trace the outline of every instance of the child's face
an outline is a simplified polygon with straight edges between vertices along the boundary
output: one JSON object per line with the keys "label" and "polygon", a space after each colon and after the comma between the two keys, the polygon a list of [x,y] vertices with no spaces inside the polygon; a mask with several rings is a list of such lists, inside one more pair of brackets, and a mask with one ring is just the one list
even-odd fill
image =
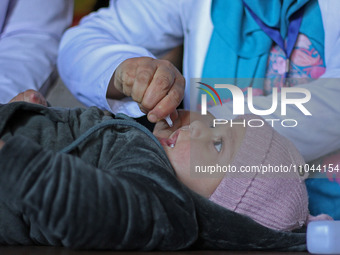
{"label": "child's face", "polygon": [[199,115],[191,115],[191,124],[188,112],[180,112],[179,119],[175,121],[174,126],[171,128],[164,123],[157,124],[154,133],[161,143],[180,181],[196,192],[206,197],[210,197],[224,176],[214,177],[206,177],[204,178],[190,175],[190,164],[197,166],[208,165],[225,165],[229,164],[233,156],[242,142],[244,134],[244,129],[237,128],[232,128],[227,125],[218,125],[214,128],[210,127],[210,120],[206,118],[204,119]]}

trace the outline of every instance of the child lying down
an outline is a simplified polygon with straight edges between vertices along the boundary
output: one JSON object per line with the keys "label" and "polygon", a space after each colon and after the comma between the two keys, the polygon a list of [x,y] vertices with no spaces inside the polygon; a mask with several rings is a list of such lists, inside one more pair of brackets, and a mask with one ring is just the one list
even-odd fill
{"label": "child lying down", "polygon": [[[34,244],[64,246],[86,249],[135,249],[148,250],[152,249],[175,250],[192,247],[210,249],[272,249],[303,250],[305,246],[305,233],[287,232],[305,226],[309,219],[307,192],[303,181],[305,177],[293,172],[283,178],[266,178],[256,174],[242,178],[230,178],[226,176],[195,178],[189,174],[190,163],[189,158],[203,164],[231,164],[237,166],[253,164],[287,164],[304,165],[303,160],[293,145],[267,125],[262,128],[232,128],[225,126],[211,128],[198,118],[190,121],[190,113],[182,111],[171,129],[163,122],[157,123],[153,134],[132,119],[122,115],[116,116],[93,107],[86,109],[45,108],[46,102],[38,92],[28,91],[19,95],[9,104],[0,106],[0,244],[13,245],[30,245]],[[16,102],[28,99],[37,103]],[[320,219],[328,217],[321,214]],[[175,178],[174,169],[179,181]]]}

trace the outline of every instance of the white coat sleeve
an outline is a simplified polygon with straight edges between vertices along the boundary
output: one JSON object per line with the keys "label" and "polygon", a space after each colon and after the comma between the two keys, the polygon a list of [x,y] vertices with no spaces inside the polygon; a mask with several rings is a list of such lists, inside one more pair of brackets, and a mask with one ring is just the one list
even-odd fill
{"label": "white coat sleeve", "polygon": [[52,74],[56,73],[56,64],[59,42],[63,32],[71,24],[73,12],[73,0],[17,0],[10,3],[9,5],[0,36],[0,103],[6,103],[20,92],[29,89],[42,90],[48,86]]}
{"label": "white coat sleeve", "polygon": [[[287,105],[287,116],[282,116],[280,110],[271,115],[263,116],[266,119],[294,119],[298,121],[298,125],[292,128],[284,127],[278,122],[273,126],[277,131],[292,141],[302,154],[306,161],[310,161],[340,148],[340,51],[340,16],[338,12],[340,9],[340,1],[334,0],[319,1],[325,33],[325,55],[326,71],[322,77],[317,80],[310,83],[298,86],[309,90],[311,94],[311,100],[304,105],[310,112],[313,116],[306,116],[294,105]],[[228,103],[221,107],[213,107],[209,111],[218,118],[228,119],[232,118],[232,103]],[[256,96],[253,100],[254,109],[270,109],[272,102],[271,96]],[[281,106],[280,93],[278,96],[278,105]],[[249,107],[245,106],[246,114]]]}
{"label": "white coat sleeve", "polygon": [[136,117],[141,115],[136,103],[127,98],[123,100],[106,100],[106,94],[108,85],[112,75],[119,64],[129,58],[146,56],[151,57],[158,57],[165,53],[172,48],[181,44],[183,40],[183,35],[179,1],[157,0],[159,1],[149,0],[138,1],[132,0],[112,0],[109,8],[105,8],[84,18],[79,26],[69,29],[62,38],[58,61],[58,68],[62,79],[71,92],[83,103],[88,106],[94,105],[115,112],[122,112],[131,116]]}

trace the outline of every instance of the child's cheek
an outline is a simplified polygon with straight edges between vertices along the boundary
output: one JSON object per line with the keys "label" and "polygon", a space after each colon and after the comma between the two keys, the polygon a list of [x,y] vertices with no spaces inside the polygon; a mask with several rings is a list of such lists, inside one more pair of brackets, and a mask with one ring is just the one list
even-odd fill
{"label": "child's cheek", "polygon": [[181,171],[188,171],[190,166],[190,144],[189,142],[187,143],[176,144],[176,145],[174,148],[170,149],[169,158],[172,164],[176,171],[178,170]]}
{"label": "child's cheek", "polygon": [[189,143],[182,144],[177,146],[177,148],[175,148],[175,154],[177,159],[182,161],[185,160],[190,160],[190,143],[188,142]]}

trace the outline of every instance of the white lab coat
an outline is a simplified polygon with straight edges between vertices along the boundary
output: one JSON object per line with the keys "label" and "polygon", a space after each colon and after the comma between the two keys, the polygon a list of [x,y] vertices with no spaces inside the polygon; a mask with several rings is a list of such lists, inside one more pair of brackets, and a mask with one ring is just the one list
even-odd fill
{"label": "white lab coat", "polygon": [[9,0],[0,0],[0,103],[6,103],[17,94],[27,89],[44,90],[51,80],[51,75],[56,72],[56,63],[59,43],[62,35],[66,28],[71,24],[73,12],[73,0],[19,0],[15,1]]}

